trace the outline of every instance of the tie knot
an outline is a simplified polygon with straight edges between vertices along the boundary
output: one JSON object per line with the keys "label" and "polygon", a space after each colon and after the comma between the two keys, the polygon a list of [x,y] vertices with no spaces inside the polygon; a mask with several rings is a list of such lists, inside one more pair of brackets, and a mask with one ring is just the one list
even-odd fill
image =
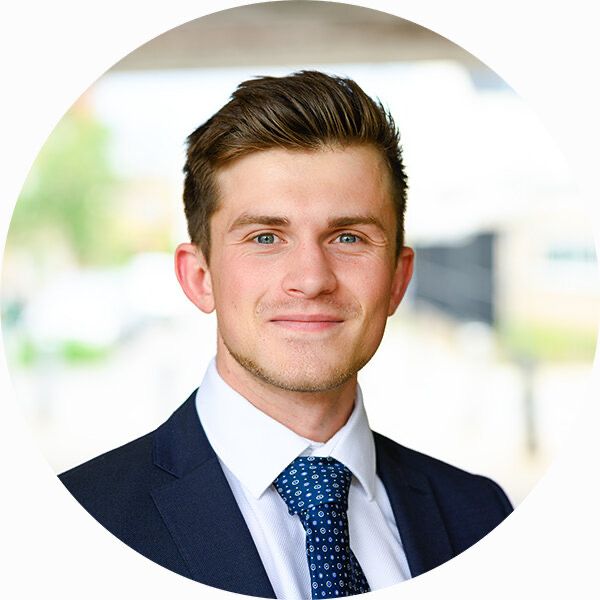
{"label": "tie knot", "polygon": [[337,504],[342,511],[346,511],[349,489],[352,477],[350,470],[340,462],[330,457],[298,457],[288,465],[275,480],[274,484],[279,494],[287,504],[290,514],[299,514],[322,504]]}

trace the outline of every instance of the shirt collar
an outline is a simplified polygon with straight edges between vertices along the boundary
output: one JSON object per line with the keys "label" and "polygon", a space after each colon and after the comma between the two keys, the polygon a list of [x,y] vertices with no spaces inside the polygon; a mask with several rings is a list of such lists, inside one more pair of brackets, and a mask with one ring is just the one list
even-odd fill
{"label": "shirt collar", "polygon": [[255,498],[259,498],[288,464],[299,455],[330,456],[347,466],[361,485],[369,500],[373,498],[376,477],[375,448],[362,399],[362,393],[358,385],[354,409],[346,424],[326,443],[318,443],[302,437],[261,411],[228,385],[219,375],[214,358],[210,363],[196,395],[196,408],[207,437],[217,456]]}

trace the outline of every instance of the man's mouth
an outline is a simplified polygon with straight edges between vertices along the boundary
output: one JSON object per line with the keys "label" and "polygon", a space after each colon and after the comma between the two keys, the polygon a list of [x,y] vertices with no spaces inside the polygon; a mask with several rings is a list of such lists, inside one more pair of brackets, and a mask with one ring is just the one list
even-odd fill
{"label": "man's mouth", "polygon": [[322,331],[334,328],[340,325],[345,320],[336,315],[318,314],[291,314],[287,315],[279,315],[271,319],[270,322],[281,327],[301,331]]}

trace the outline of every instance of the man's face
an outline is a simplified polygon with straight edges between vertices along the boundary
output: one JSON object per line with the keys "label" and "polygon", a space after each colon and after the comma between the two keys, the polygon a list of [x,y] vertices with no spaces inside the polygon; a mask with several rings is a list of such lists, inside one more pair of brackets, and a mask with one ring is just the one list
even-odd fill
{"label": "man's face", "polygon": [[404,248],[399,261],[395,260],[396,216],[390,190],[389,174],[380,153],[368,145],[313,151],[274,149],[252,153],[228,164],[218,172],[219,208],[211,219],[211,254],[207,280],[218,321],[218,364],[225,367],[233,361],[264,382],[286,390],[314,392],[332,389],[349,380],[369,361],[381,341],[387,317],[395,311],[412,273],[412,250]]}

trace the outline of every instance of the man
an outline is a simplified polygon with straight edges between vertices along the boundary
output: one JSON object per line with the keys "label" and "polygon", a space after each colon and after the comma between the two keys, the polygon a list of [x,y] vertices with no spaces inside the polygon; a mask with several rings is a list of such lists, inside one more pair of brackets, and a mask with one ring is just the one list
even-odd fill
{"label": "man", "polygon": [[[188,137],[184,202],[191,242],[176,248],[176,274],[185,294],[203,312],[217,311],[218,349],[198,391],[154,432],[63,474],[60,478],[75,497],[103,525],[132,548],[173,571],[220,589],[264,597],[321,598],[352,595],[389,586],[432,569],[474,544],[511,513],[511,505],[498,485],[403,447],[369,430],[356,373],[371,359],[381,341],[387,318],[396,311],[412,275],[413,251],[404,245],[405,176],[397,130],[390,115],[351,81],[311,71],[280,78],[264,77],[242,83],[226,105]],[[401,388],[400,378],[397,390],[389,390],[391,403]]]}

